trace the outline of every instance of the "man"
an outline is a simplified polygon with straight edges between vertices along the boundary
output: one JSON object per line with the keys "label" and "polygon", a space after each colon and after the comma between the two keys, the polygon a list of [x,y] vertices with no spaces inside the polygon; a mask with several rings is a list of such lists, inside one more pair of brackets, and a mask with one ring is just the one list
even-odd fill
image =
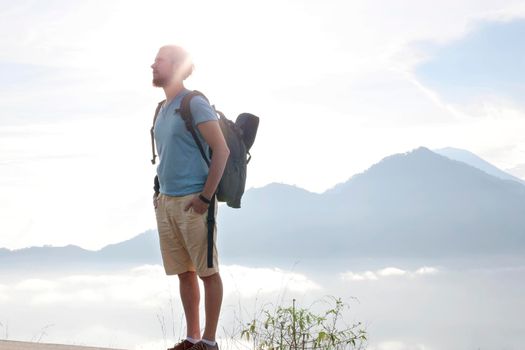
{"label": "man", "polygon": [[[154,196],[154,202],[164,267],[167,275],[178,275],[180,293],[187,325],[187,338],[174,346],[173,350],[219,350],[215,338],[223,295],[222,282],[218,268],[217,249],[213,246],[213,267],[207,267],[207,236],[208,230],[206,222],[209,203],[215,193],[223,173],[229,151],[219,125],[216,113],[206,100],[199,96],[194,97],[190,104],[194,126],[207,154],[211,147],[213,154],[209,168],[206,164],[191,134],[186,128],[178,110],[183,97],[190,91],[185,88],[183,82],[192,72],[193,66],[186,51],[179,46],[170,45],[161,47],[152,65],[154,86],[163,88],[166,100],[160,109],[154,127],[154,132],[159,162],[157,173],[161,194]],[[201,339],[199,313],[200,292],[197,275],[203,282],[205,299],[205,327]]]}

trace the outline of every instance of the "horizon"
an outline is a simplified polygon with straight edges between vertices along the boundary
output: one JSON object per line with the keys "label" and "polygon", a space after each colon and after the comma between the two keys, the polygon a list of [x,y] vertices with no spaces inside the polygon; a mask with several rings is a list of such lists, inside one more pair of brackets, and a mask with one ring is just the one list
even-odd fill
{"label": "horizon", "polygon": [[[469,151],[450,147],[446,147],[442,149],[435,150],[431,150],[423,146],[421,146],[406,152],[393,154],[385,156],[378,162],[373,164],[362,172],[352,175],[345,181],[336,184],[321,192],[314,192],[296,185],[277,182],[273,182],[256,187],[251,187],[246,189],[246,192],[253,190],[263,189],[273,185],[282,185],[291,187],[311,193],[322,195],[335,189],[339,186],[347,183],[355,176],[363,174],[386,159],[394,156],[407,155],[420,150],[424,149],[436,154],[452,160],[458,160],[452,157],[439,153],[440,151],[449,150],[468,154],[469,156],[473,156],[493,167],[493,165]],[[130,234],[129,236],[120,241],[106,242],[98,247],[85,247],[72,243],[67,243],[60,245],[46,244],[40,245],[36,245],[14,248],[0,246],[0,249],[7,249],[12,252],[22,250],[29,248],[62,248],[70,246],[78,247],[86,251],[97,252],[111,245],[122,243],[126,241],[131,240],[139,236],[147,233],[151,231],[156,231],[156,228],[149,228],[144,231]],[[497,178],[501,178],[500,176],[492,174],[474,164],[459,160],[459,161],[466,165],[471,166],[488,174]],[[513,175],[505,172],[500,169],[495,168],[512,177]],[[220,207],[225,203],[219,203]],[[516,179],[521,180],[521,179],[516,177]]]}
{"label": "horizon", "polygon": [[[246,188],[246,192],[253,190],[263,189],[273,185],[279,185],[288,186],[314,194],[323,195],[351,181],[353,177],[364,174],[372,168],[393,156],[405,156],[421,150],[427,150],[435,154],[446,158],[452,160],[458,161],[464,164],[480,170],[489,175],[501,179],[509,179],[506,177],[504,178],[500,175],[503,174],[510,178],[515,177],[511,180],[519,180],[521,184],[525,184],[524,180],[500,169],[470,151],[452,147],[448,147],[432,150],[424,146],[421,146],[405,152],[392,154],[384,156],[381,160],[371,165],[361,172],[349,176],[345,181],[337,183],[321,192],[315,192],[298,186],[294,184],[290,184],[279,182],[273,182],[261,185],[260,187],[254,187]],[[152,227],[140,232],[131,233],[126,237],[117,241],[106,241],[98,246],[94,247],[85,247],[71,242],[58,245],[51,244],[33,245],[21,247],[10,247],[0,246],[0,249],[6,249],[13,252],[30,248],[61,248],[71,246],[78,247],[86,251],[97,252],[111,245],[122,243],[126,241],[131,240],[141,235],[152,231],[156,231],[156,227]],[[466,155],[474,157],[476,161],[480,161],[493,168],[502,173],[500,174],[495,174],[485,168],[478,166],[479,165],[451,155],[441,154],[445,151],[459,152],[462,155]],[[219,203],[221,207],[225,203]]]}
{"label": "horizon", "polygon": [[[338,193],[347,184],[354,184],[354,189],[359,190],[359,185],[355,188],[355,182],[351,181],[357,177],[362,181],[373,168],[382,169],[380,181],[375,185],[390,187],[388,179],[392,174],[384,167],[388,163],[391,170],[393,164],[398,163],[393,167],[398,169],[400,164],[406,164],[407,159],[410,163],[409,168],[417,167],[425,163],[424,159],[432,159],[439,160],[439,168],[434,164],[434,168],[448,174],[447,168],[454,169],[456,164],[461,164],[462,172],[467,171],[470,177],[470,181],[477,182],[482,174],[481,179],[487,176],[499,180],[501,184],[505,184],[509,180],[518,184],[525,186],[525,181],[504,172],[468,151],[454,148],[447,148],[434,151],[424,147],[419,147],[408,152],[395,154],[384,157],[381,161],[372,165],[362,173],[355,174],[346,181],[338,184],[321,193],[315,193],[294,185],[274,182],[258,187],[253,187],[246,190],[244,198],[249,201],[244,201],[243,212],[249,216],[255,208],[260,208],[255,211],[266,210],[255,202],[253,197],[256,192],[258,197],[262,193],[267,193],[262,198],[264,203],[269,199],[268,195],[277,190],[280,194],[284,188],[295,189],[289,194],[302,192],[314,195],[324,196]],[[32,248],[63,248],[72,247],[79,248],[85,251],[96,253],[114,245],[118,245],[135,239],[146,234],[156,234],[156,228],[151,228],[144,231],[131,233],[122,240],[106,242],[98,247],[85,247],[72,243],[68,243],[61,245],[46,244],[38,246],[34,245],[20,248],[0,247],[0,249],[6,249],[11,252],[17,252]],[[219,217],[222,224],[226,224],[226,231],[222,235],[229,236],[232,223],[244,217],[235,218],[240,210],[227,208],[223,202],[218,204],[223,208],[219,212],[223,214]],[[419,178],[418,172],[409,171],[402,173],[401,178],[412,178],[412,180]],[[407,192],[407,196],[416,195],[415,193]],[[376,171],[372,178],[378,179]],[[398,173],[393,175],[400,177]],[[392,194],[396,190],[392,188]],[[472,173],[472,169],[477,170]],[[374,196],[372,192],[368,194]],[[450,168],[451,164],[455,166]]]}

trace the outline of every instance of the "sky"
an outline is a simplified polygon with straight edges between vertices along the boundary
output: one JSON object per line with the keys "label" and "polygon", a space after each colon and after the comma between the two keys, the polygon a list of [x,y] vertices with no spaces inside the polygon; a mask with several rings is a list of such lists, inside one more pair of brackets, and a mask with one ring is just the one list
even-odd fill
{"label": "sky", "polygon": [[233,119],[241,112],[250,112],[262,118],[248,171],[248,187],[260,187],[273,182],[292,184],[316,193],[324,191],[365,170],[387,156],[423,146],[432,149],[454,147],[470,150],[498,167],[525,178],[525,107],[522,97],[525,89],[524,68],[525,2],[508,0],[378,1],[192,1],[22,1],[0,1],[0,188],[0,247],[15,249],[29,246],[75,244],[91,250],[132,237],[156,226],[151,203],[153,175],[149,131],[156,102],[163,99],[163,91],[152,87],[150,66],[159,47],[168,43],[182,44],[193,56],[196,70],[185,86],[203,91],[217,108]]}

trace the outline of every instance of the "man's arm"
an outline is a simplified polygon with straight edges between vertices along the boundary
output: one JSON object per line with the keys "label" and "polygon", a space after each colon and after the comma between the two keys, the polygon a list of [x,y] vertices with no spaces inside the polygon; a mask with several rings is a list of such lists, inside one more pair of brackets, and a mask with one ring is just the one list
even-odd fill
{"label": "man's arm", "polygon": [[[205,141],[210,147],[213,153],[207,179],[205,185],[201,194],[209,200],[215,193],[221,179],[230,152],[219,125],[219,121],[207,121],[196,125]],[[198,195],[193,197],[191,201],[187,204],[185,209],[188,210],[191,206],[198,214],[203,214],[207,209],[208,205],[201,200]]]}

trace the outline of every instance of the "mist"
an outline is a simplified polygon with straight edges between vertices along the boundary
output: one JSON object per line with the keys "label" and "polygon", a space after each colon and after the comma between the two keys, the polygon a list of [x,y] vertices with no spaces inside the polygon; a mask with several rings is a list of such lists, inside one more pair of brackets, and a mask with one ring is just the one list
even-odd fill
{"label": "mist", "polygon": [[[362,261],[334,262],[316,270],[299,260],[287,269],[270,266],[223,265],[221,270],[225,292],[219,334],[222,349],[250,349],[240,338],[240,330],[264,309],[273,310],[278,306],[290,306],[295,298],[297,306],[319,313],[326,310],[331,297],[341,298],[348,306],[343,315],[347,324],[361,322],[368,334],[367,348],[372,350],[431,349],[520,349],[525,331],[522,316],[525,309],[525,262],[518,260],[508,260],[428,261],[400,259],[396,261]],[[76,274],[67,269],[46,272],[14,271],[0,275],[0,339],[70,344],[145,350],[166,348],[185,335],[183,314],[179,299],[177,277],[166,277],[160,265],[143,265],[127,269],[86,271]]]}

